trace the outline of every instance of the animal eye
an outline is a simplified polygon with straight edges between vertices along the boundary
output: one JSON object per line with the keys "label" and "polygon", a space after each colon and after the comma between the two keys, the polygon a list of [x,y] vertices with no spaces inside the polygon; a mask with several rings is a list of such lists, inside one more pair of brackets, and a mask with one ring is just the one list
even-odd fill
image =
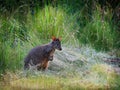
{"label": "animal eye", "polygon": [[56,44],[59,45],[59,43]]}

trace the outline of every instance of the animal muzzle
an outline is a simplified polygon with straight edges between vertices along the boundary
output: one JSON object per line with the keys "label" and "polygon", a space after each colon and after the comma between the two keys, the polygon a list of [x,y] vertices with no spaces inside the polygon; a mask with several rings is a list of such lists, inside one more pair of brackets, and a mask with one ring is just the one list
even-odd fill
{"label": "animal muzzle", "polygon": [[63,48],[59,48],[60,52],[62,49]]}

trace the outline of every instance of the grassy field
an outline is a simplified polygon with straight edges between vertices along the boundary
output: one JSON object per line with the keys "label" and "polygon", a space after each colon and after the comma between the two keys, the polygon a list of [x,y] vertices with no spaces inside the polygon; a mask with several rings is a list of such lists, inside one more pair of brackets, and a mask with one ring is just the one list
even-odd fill
{"label": "grassy field", "polygon": [[[5,0],[4,4],[7,6],[0,9],[0,49],[1,47],[0,54],[0,89],[5,90],[11,90],[15,89],[16,90],[27,89],[35,90],[46,89],[69,90],[89,90],[87,89],[96,90],[110,90],[108,89],[115,90],[119,90],[120,86],[120,76],[116,73],[112,64],[108,64],[104,62],[104,58],[111,58],[120,57],[120,38],[119,40],[120,33],[117,26],[114,22],[113,16],[114,16],[111,8],[106,6],[103,16],[102,13],[101,7],[98,2],[90,0],[85,1],[75,0],[65,0],[51,1],[48,3],[44,3],[48,1],[46,0],[42,5],[39,3],[35,3],[35,6],[31,8],[27,1],[21,0],[22,4],[17,6],[14,0],[10,4],[9,0]],[[31,48],[40,45],[51,42],[51,36],[62,37],[62,42],[63,52],[56,52],[53,62],[50,62],[48,68],[45,72],[39,71],[32,71],[34,70],[24,71],[23,68],[23,60],[24,58]]]}
{"label": "grassy field", "polygon": [[52,90],[54,89],[57,90],[89,90],[87,89],[94,90],[99,90],[97,89],[104,90],[119,90],[120,86],[120,77],[114,69],[115,68],[113,65],[105,63],[104,60],[105,56],[107,58],[112,58],[111,56],[103,52],[97,52],[89,47],[83,47],[80,49],[72,48],[72,49],[64,47],[63,48],[63,52],[61,52],[57,51],[54,58],[54,61],[49,63],[49,66],[47,70],[45,71],[37,71],[30,69],[29,71],[19,70],[18,70],[14,72],[7,71],[6,74],[4,74],[2,78],[3,82],[1,82],[2,88],[3,86],[2,90],[22,90],[29,90],[27,89],[34,90],[48,89]]}

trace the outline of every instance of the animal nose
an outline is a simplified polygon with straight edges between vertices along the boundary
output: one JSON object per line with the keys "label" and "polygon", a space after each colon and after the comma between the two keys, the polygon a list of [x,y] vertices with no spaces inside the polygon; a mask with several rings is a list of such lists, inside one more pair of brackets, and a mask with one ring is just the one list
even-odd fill
{"label": "animal nose", "polygon": [[61,51],[62,49],[63,48],[58,49]]}

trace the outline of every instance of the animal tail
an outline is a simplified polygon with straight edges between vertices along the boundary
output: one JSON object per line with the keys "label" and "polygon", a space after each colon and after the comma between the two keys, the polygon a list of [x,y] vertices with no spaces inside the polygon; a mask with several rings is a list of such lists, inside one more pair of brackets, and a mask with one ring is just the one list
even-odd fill
{"label": "animal tail", "polygon": [[25,63],[24,66],[24,70],[25,70],[29,69],[29,65]]}
{"label": "animal tail", "polygon": [[26,58],[24,60],[24,70],[30,69],[29,68],[29,60],[30,59]]}

